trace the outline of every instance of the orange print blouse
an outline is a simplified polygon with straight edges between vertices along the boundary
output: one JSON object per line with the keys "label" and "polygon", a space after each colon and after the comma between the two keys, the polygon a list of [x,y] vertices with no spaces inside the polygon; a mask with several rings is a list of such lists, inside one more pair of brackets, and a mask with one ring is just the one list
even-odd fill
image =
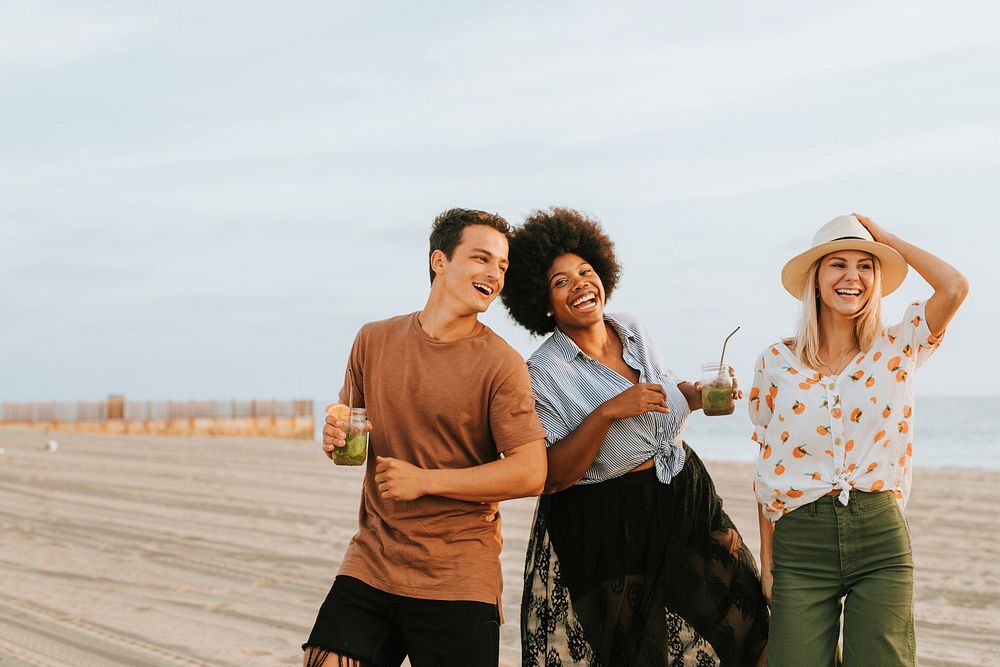
{"label": "orange print blouse", "polygon": [[850,491],[892,491],[901,507],[905,506],[910,490],[914,408],[913,374],[933,353],[942,339],[931,334],[924,317],[925,300],[910,304],[901,323],[884,328],[870,350],[854,358],[838,376],[825,376],[801,364],[791,350],[780,342],[770,345],[757,359],[747,408],[755,428],[751,437],[760,446],[754,483],[755,495],[765,514],[773,523],[786,513],[839,489],[838,501],[847,506]]}

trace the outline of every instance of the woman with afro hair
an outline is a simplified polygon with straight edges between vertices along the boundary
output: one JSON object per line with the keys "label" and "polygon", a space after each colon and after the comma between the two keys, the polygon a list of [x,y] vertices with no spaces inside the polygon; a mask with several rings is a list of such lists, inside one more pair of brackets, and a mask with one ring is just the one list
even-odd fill
{"label": "woman with afro hair", "polygon": [[536,408],[547,435],[548,474],[544,493],[539,500],[527,553],[521,615],[523,666],[579,665],[756,665],[765,660],[768,617],[755,561],[725,512],[705,466],[681,437],[689,412],[701,408],[700,385],[679,380],[664,364],[650,333],[630,315],[605,313],[604,308],[622,273],[611,241],[595,221],[569,208],[536,211],[512,234],[503,300],[512,317],[535,335],[550,334],[528,360]]}

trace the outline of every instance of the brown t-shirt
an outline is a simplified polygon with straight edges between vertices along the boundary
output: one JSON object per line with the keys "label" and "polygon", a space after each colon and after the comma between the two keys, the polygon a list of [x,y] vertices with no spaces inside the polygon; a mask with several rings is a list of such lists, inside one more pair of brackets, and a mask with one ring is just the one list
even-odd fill
{"label": "brown t-shirt", "polygon": [[[373,426],[359,515],[359,530],[349,545],[338,573],[355,577],[378,589],[395,594],[425,599],[478,601],[499,605],[502,583],[499,556],[502,544],[498,503],[469,502],[437,496],[424,496],[412,502],[382,499],[374,482],[375,455],[394,457],[423,468],[468,468],[499,459],[499,453],[546,437],[536,414],[528,371],[520,355],[488,327],[472,337],[446,342],[436,341],[422,329],[415,313],[367,324],[358,333],[348,362],[355,382],[354,404],[365,406]],[[348,398],[346,385],[339,396],[345,404]]]}

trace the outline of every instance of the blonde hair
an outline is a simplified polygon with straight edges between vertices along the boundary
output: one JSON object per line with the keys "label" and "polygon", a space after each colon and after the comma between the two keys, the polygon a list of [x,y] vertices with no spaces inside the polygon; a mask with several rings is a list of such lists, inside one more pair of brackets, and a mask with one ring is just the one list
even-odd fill
{"label": "blonde hair", "polygon": [[[822,303],[817,286],[819,268],[825,256],[817,260],[809,269],[801,297],[803,305],[802,313],[798,329],[794,337],[782,341],[793,349],[799,362],[810,368],[817,369],[825,365],[819,354],[820,341],[819,320],[819,310]],[[854,340],[862,352],[868,352],[881,332],[881,270],[878,258],[872,255],[874,277],[868,301],[859,311],[852,316]]]}

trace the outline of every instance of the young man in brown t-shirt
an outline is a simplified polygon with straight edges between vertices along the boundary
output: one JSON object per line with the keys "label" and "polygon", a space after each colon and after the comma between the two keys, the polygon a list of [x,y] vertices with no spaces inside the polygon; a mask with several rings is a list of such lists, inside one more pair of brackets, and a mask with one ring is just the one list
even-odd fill
{"label": "young man in brown t-shirt", "polygon": [[[545,433],[535,413],[529,375],[521,356],[478,319],[502,290],[507,261],[509,227],[502,217],[478,211],[451,209],[436,218],[430,238],[431,293],[422,311],[364,325],[354,341],[348,365],[354,405],[366,407],[372,427],[357,533],[351,540],[332,588],[320,610],[305,649],[305,665],[399,665],[407,654],[412,665],[496,666],[498,662],[501,584],[499,500],[540,494],[546,477]],[[329,454],[346,443],[341,421],[331,417],[324,428],[324,450]],[[346,403],[349,391],[346,382],[339,399]]]}

